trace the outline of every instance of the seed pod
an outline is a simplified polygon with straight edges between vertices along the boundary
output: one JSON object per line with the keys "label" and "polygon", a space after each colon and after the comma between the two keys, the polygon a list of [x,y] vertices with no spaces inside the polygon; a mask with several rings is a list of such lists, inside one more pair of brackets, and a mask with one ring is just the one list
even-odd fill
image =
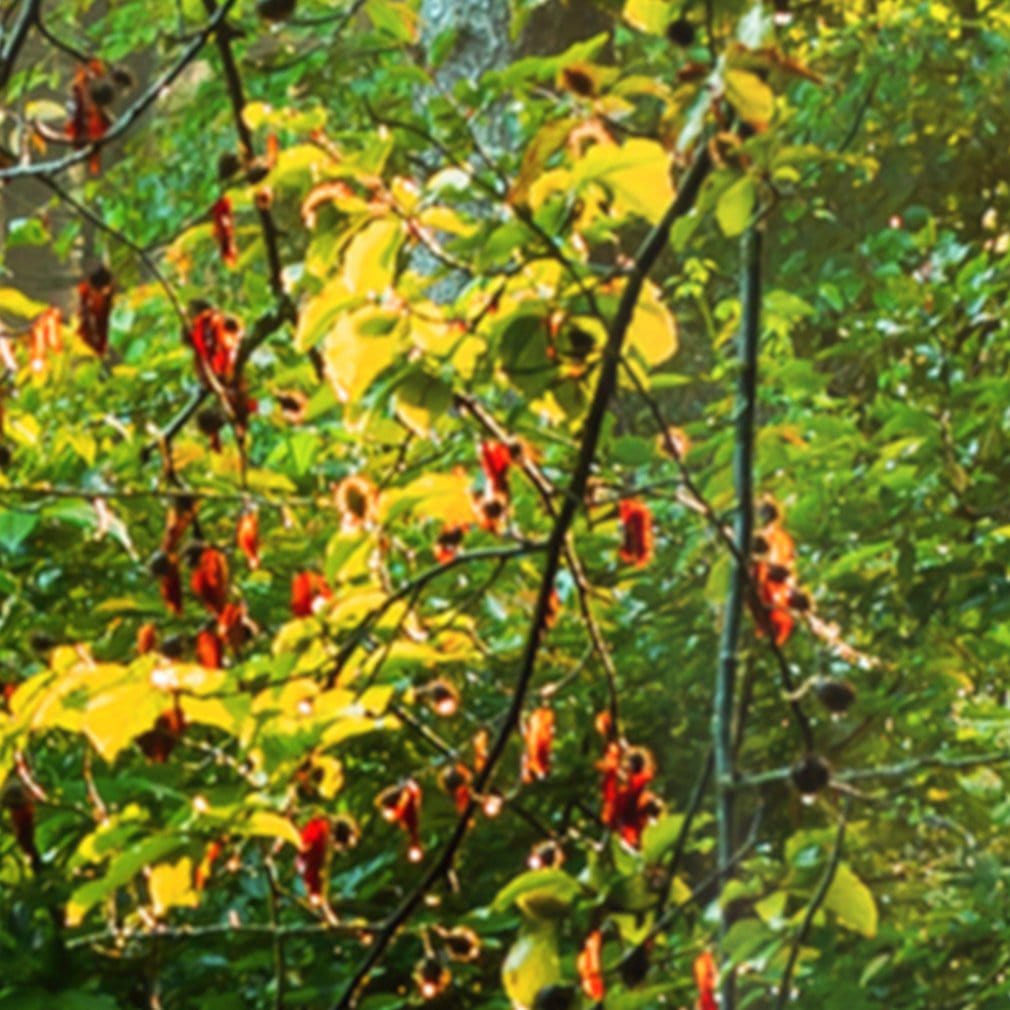
{"label": "seed pod", "polygon": [[414,974],[414,979],[424,999],[432,999],[441,994],[451,982],[451,974],[438,957],[430,955],[423,958],[415,965]]}
{"label": "seed pod", "polygon": [[232,151],[225,151],[219,156],[217,166],[218,177],[220,181],[224,181],[235,175],[239,170],[241,166],[241,162],[237,154]]}
{"label": "seed pod", "polygon": [[760,504],[758,514],[761,525],[767,525],[776,522],[780,517],[780,510],[777,504],[771,499],[767,499]]}
{"label": "seed pod", "polygon": [[296,7],[296,0],[258,0],[256,7],[258,15],[270,21],[285,21],[294,14]]}
{"label": "seed pod", "polygon": [[450,959],[462,962],[470,962],[475,960],[479,957],[481,947],[479,938],[473,930],[466,927],[456,927],[452,929],[440,932],[440,937],[445,947],[446,952]]}
{"label": "seed pod", "polygon": [[201,432],[208,436],[216,435],[226,423],[227,419],[222,410],[215,406],[210,406],[200,411],[197,416],[197,425]]}
{"label": "seed pod", "polygon": [[621,961],[619,965],[619,974],[624,985],[630,988],[637,986],[646,978],[650,965],[650,958],[648,949],[640,943],[630,951]]}
{"label": "seed pod", "polygon": [[685,17],[681,17],[668,24],[666,31],[667,39],[673,44],[685,48],[691,46],[695,40],[695,29],[691,22]]}
{"label": "seed pod", "polygon": [[116,85],[125,90],[131,89],[136,83],[133,73],[126,67],[122,65],[118,65],[111,68],[111,76]]}
{"label": "seed pod", "polygon": [[829,784],[831,772],[830,766],[824,758],[814,754],[808,754],[795,765],[791,772],[791,782],[803,796],[812,796],[824,789]]}
{"label": "seed pod", "polygon": [[254,185],[263,181],[270,174],[270,166],[258,159],[248,166],[246,173],[246,178],[249,183]]}
{"label": "seed pod", "polygon": [[57,643],[50,635],[43,631],[36,629],[31,632],[28,637],[28,643],[31,649],[37,653],[45,653],[54,648]]}
{"label": "seed pod", "polygon": [[532,1010],[572,1010],[575,1004],[575,990],[573,986],[554,984],[543,987],[537,992],[533,1002]]}
{"label": "seed pod", "polygon": [[564,853],[560,846],[554,840],[547,840],[536,845],[532,850],[526,864],[532,869],[551,868],[559,868],[564,861]]}
{"label": "seed pod", "polygon": [[334,848],[338,850],[345,850],[356,846],[360,837],[360,833],[357,823],[349,815],[341,814],[332,820],[331,831]]}
{"label": "seed pod", "polygon": [[152,555],[148,561],[148,570],[152,576],[159,578],[166,576],[170,573],[172,566],[171,558],[163,551],[157,551]]}
{"label": "seed pod", "polygon": [[163,642],[159,651],[166,657],[172,659],[180,659],[188,650],[190,643],[188,638],[183,635],[177,634],[166,637]]}
{"label": "seed pod", "polygon": [[103,77],[92,81],[88,87],[89,96],[96,105],[103,107],[110,105],[113,101],[115,97],[115,89],[112,81]]}
{"label": "seed pod", "polygon": [[854,702],[856,698],[856,689],[850,681],[840,678],[818,677],[813,684],[814,692],[821,703],[833,714],[845,713]]}

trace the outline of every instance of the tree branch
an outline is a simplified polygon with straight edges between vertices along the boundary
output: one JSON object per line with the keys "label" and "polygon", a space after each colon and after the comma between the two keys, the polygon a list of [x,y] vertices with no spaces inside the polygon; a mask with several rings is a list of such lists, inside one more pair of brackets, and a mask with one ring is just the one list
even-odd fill
{"label": "tree branch", "polygon": [[[246,102],[240,73],[232,51],[230,36],[227,32],[217,32],[215,38],[221,60],[231,104],[235,126],[246,163],[254,157],[253,135],[243,117]],[[287,297],[283,284],[278,232],[270,208],[256,206],[267,255],[270,285],[275,297],[281,302],[287,302]],[[216,16],[218,12],[215,0],[204,0],[204,7],[209,15]]]}
{"label": "tree branch", "polygon": [[17,57],[38,14],[41,4],[41,0],[26,0],[8,38],[0,56],[0,89],[6,88],[12,74]]}
{"label": "tree branch", "polygon": [[57,175],[78,164],[88,160],[101,149],[126,134],[135,121],[152,105],[198,55],[207,40],[224,20],[237,0],[226,0],[222,6],[198,32],[173,65],[160,77],[130,106],[122,114],[101,138],[60,158],[47,161],[25,163],[0,169],[0,181],[36,177],[44,174]]}
{"label": "tree branch", "polygon": [[[584,426],[572,478],[548,540],[539,590],[509,709],[490,749],[484,766],[474,781],[474,793],[482,793],[493,775],[520,718],[534,672],[567,533],[584,498],[585,488],[616,382],[622,348],[643,283],[664,248],[672,224],[691,209],[711,165],[707,145],[701,145],[674,201],[648,236],[637,256],[609,330],[598,379]],[[336,1003],[333,1010],[348,1010],[356,1004],[357,996],[373,968],[379,963],[401,927],[408,921],[431,888],[448,872],[466,836],[476,803],[471,799],[446,844],[418,883],[403,900],[384,929],[376,937]]]}
{"label": "tree branch", "polygon": [[[593,650],[605,673],[608,693],[608,707],[613,735],[620,737],[619,704],[616,668],[596,617],[589,596],[591,586],[569,535],[565,543],[565,561],[572,574],[580,609]],[[532,459],[524,453],[518,465],[540,497],[548,516],[556,518],[554,499],[557,490]],[[513,438],[476,399],[470,395],[456,394],[455,403],[469,412],[487,433],[499,441],[509,443]]]}
{"label": "tree branch", "polygon": [[[732,532],[721,520],[698,486],[670,434],[670,428],[658,404],[632,366],[624,361],[625,370],[653,418],[668,453],[677,466],[681,482],[687,494],[680,501],[703,517],[734,559],[738,570],[742,567],[749,602],[757,620],[761,623],[761,617],[764,607],[757,595],[746,556],[739,548]],[[781,647],[775,642],[773,630],[764,621],[765,641],[778,666],[781,680],[796,724],[807,750],[813,747],[813,736],[808,717],[795,695],[796,687],[788,661]]]}
{"label": "tree branch", "polygon": [[[716,774],[718,854],[720,867],[727,867],[734,850],[735,794],[725,783],[733,777],[733,718],[740,633],[747,586],[753,522],[753,480],[758,348],[760,329],[761,290],[761,232],[751,227],[745,234],[742,244],[743,264],[741,282],[742,315],[738,340],[739,365],[734,456],[734,479],[737,501],[737,511],[734,539],[737,551],[726,603],[713,705],[712,731]],[[722,1010],[735,1010],[735,973],[726,969],[721,976]],[[720,936],[725,937],[731,924],[728,909],[723,909]],[[728,869],[719,879],[720,892],[728,877]]]}

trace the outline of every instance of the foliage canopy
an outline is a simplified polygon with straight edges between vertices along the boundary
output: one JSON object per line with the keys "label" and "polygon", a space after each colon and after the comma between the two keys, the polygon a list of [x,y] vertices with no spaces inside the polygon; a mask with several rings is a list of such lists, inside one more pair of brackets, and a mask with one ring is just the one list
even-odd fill
{"label": "foliage canopy", "polygon": [[998,2],[705,3],[512,0],[508,59],[474,79],[459,63],[476,46],[463,21],[433,22],[415,0],[22,2],[3,15],[0,141],[5,276],[0,285],[0,663],[4,830],[0,837],[0,1008],[347,1008],[646,1008],[780,1005],[995,1010],[1009,997],[1004,765],[1010,755],[1002,669],[1008,649],[1008,210],[1010,15]]}

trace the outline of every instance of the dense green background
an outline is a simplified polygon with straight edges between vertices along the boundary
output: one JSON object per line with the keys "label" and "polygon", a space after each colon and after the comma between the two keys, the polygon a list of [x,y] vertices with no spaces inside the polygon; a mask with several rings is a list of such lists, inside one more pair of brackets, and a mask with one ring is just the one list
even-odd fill
{"label": "dense green background", "polygon": [[[687,493],[648,407],[623,371],[593,472],[594,501],[572,528],[592,608],[617,671],[622,735],[654,752],[667,814],[633,853],[599,825],[596,712],[608,706],[607,678],[589,638],[571,568],[559,575],[560,614],[541,651],[527,710],[549,695],[558,719],[551,776],[523,785],[517,734],[494,781],[509,798],[496,820],[478,815],[448,885],[436,886],[374,971],[362,1007],[386,1010],[422,1001],[411,974],[438,926],[471,926],[484,944],[477,962],[457,965],[441,1006],[525,1007],[545,983],[577,984],[575,958],[591,928],[603,926],[608,1010],[693,1004],[692,959],[706,947],[739,973],[739,1007],[774,1006],[783,970],[846,817],[845,847],[799,951],[796,1006],[996,1010],[1010,997],[1004,789],[1010,540],[1007,344],[1010,15],[1002,3],[794,3],[791,21],[729,3],[685,5],[697,39],[683,48],[663,35],[681,7],[658,0],[599,4],[606,31],[559,55],[533,55],[520,30],[540,5],[515,2],[513,63],[474,82],[451,73],[466,33],[422,29],[414,2],[367,0],[348,9],[302,0],[294,20],[270,23],[244,0],[227,17],[257,154],[274,134],[280,154],[264,181],[217,180],[217,156],[237,150],[234,98],[212,39],[90,177],[81,165],[51,177],[75,203],[16,178],[3,185],[6,244],[0,310],[18,370],[0,372],[0,656],[4,681],[21,684],[0,723],[6,806],[23,801],[18,754],[45,795],[34,810],[42,867],[34,874],[6,828],[0,836],[0,1008],[322,1008],[335,1004],[367,950],[359,928],[381,924],[422,873],[374,804],[380,791],[410,775],[423,787],[422,837],[431,860],[458,817],[438,778],[481,727],[500,728],[527,635],[550,518],[536,491],[514,467],[508,529],[466,533],[464,551],[516,547],[515,557],[465,562],[408,592],[371,626],[367,615],[433,567],[435,538],[481,487],[478,424],[453,396],[469,395],[524,445],[560,495],[574,463],[604,328],[620,295],[615,270],[662,211],[693,148],[710,140],[719,158],[693,214],[676,225],[626,353],[665,418],[690,435],[689,475],[722,521],[733,516],[732,449],[740,234],[758,214],[765,232],[756,484],[779,502],[798,550],[797,577],[855,658],[800,625],[783,649],[795,677],[844,676],[858,687],[857,704],[837,722],[809,694],[801,701],[835,778],[813,803],[802,803],[785,772],[802,753],[773,656],[748,617],[741,644],[739,775],[768,777],[738,793],[740,843],[757,808],[762,820],[722,900],[734,924],[719,942],[712,791],[705,792],[668,895],[665,867],[709,750],[713,676],[732,557]],[[233,600],[245,602],[259,632],[214,675],[185,664],[187,729],[167,764],[151,764],[132,743],[169,704],[134,647],[142,622],[189,642],[209,616],[188,590],[182,616],[167,615],[150,569],[176,488],[152,439],[199,389],[178,315],[137,251],[158,264],[179,305],[201,298],[239,316],[259,341],[245,372],[254,399],[244,474],[233,432],[216,455],[192,420],[170,440],[176,478],[197,500],[202,537],[230,555]],[[83,54],[131,66],[137,82],[112,105],[120,117],[207,23],[204,3],[55,1],[41,5],[46,31]],[[5,151],[49,162],[68,149],[31,143],[34,120],[60,133],[76,60],[33,27],[5,90],[0,136]],[[331,861],[328,919],[308,901],[294,864],[296,832],[312,815],[343,812],[359,821],[361,844]],[[78,340],[69,285],[102,259],[117,278],[110,351],[102,361]],[[616,501],[636,494],[654,513],[656,557],[642,569],[620,563]],[[343,525],[332,488],[353,473],[380,487],[376,517],[360,532]],[[549,832],[564,846],[566,874],[536,878],[534,895],[500,894]],[[28,365],[28,326],[49,301],[65,308],[64,347],[36,371]],[[267,185],[291,311],[277,318],[255,193]],[[335,595],[321,616],[291,621],[290,576],[325,571]],[[225,188],[237,209],[238,268],[220,264],[206,212]],[[615,968],[653,926],[657,907],[685,902],[682,914],[651,943],[647,976],[635,986]],[[258,507],[263,563],[253,572],[234,546],[237,518]],[[459,714],[440,719],[414,690],[440,675],[460,690]],[[349,643],[355,652],[311,718],[298,705]],[[343,771],[337,790],[297,783],[305,757]],[[188,885],[208,842],[224,839],[224,853],[199,896]],[[308,226],[299,208],[316,184],[342,181]],[[46,256],[51,284],[29,272],[30,250]],[[295,391],[309,404],[296,422],[281,409]],[[25,5],[7,9],[3,56]],[[585,96],[560,72],[575,67],[591,84]],[[589,354],[565,341],[577,330],[594,338]]]}

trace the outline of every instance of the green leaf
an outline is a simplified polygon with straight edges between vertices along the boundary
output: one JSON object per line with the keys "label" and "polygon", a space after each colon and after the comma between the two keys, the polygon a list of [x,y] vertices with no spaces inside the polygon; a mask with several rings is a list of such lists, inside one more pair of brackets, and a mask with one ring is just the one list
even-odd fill
{"label": "green leaf", "polygon": [[718,201],[715,212],[719,226],[727,237],[733,237],[742,233],[751,221],[756,200],[756,187],[750,175],[745,175],[734,183],[723,192]]}
{"label": "green leaf", "polygon": [[68,926],[80,925],[88,910],[128,882],[145,867],[187,845],[188,840],[178,834],[158,834],[133,845],[112,860],[101,878],[90,881],[75,890],[68,901],[66,912],[66,922]]}
{"label": "green leaf", "polygon": [[439,378],[421,369],[417,369],[410,372],[403,381],[396,386],[394,394],[397,412],[406,425],[422,437],[427,437],[435,423],[450,406],[452,399],[452,391],[450,386]]}
{"label": "green leaf", "polygon": [[562,870],[549,868],[528,871],[518,876],[498,892],[493,902],[493,908],[503,910],[515,903],[526,915],[538,918],[555,918],[563,914],[582,892],[581,884]]}
{"label": "green leaf", "polygon": [[655,863],[675,844],[680,834],[684,821],[684,814],[671,813],[648,825],[643,833],[642,840],[642,853],[647,863]]}
{"label": "green leaf", "polygon": [[0,547],[11,553],[15,552],[31,534],[38,523],[39,518],[36,513],[17,510],[1,510],[0,515]]}
{"label": "green leaf", "polygon": [[852,870],[848,864],[843,862],[838,866],[824,902],[824,907],[833,912],[842,926],[870,938],[876,936],[878,923],[878,911],[872,892]]}
{"label": "green leaf", "polygon": [[525,924],[509,950],[502,967],[502,980],[505,991],[515,1007],[531,1007],[538,992],[546,986],[557,983],[562,978],[557,932],[554,923],[539,922],[534,925]]}

